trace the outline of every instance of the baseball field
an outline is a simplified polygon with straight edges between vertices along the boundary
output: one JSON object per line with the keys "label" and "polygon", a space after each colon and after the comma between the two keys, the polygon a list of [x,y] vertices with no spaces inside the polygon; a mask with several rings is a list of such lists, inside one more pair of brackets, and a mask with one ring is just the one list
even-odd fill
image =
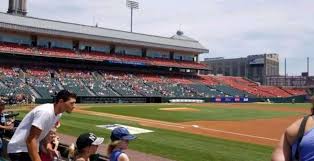
{"label": "baseball field", "polygon": [[[310,112],[310,104],[259,104],[255,103],[253,104],[79,104],[77,109],[71,114],[64,114],[62,118],[62,125],[58,132],[77,137],[80,133],[90,131],[106,138],[105,143],[106,145],[109,141],[110,130],[102,127],[109,127],[117,124],[152,131],[147,133],[139,133],[136,141],[130,143],[130,149],[174,160],[187,161],[262,161],[269,160],[274,146],[278,143],[280,137],[285,128],[295,120]],[[28,111],[21,111],[21,118]]]}

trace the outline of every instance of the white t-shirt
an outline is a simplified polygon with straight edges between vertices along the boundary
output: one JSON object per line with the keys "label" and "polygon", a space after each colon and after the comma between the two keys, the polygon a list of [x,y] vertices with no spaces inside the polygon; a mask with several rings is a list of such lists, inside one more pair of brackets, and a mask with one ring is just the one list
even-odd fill
{"label": "white t-shirt", "polygon": [[48,134],[51,129],[60,118],[62,114],[55,115],[54,109],[54,105],[52,104],[44,104],[36,107],[25,116],[22,121],[17,128],[13,136],[8,144],[7,151],[9,153],[13,153],[28,152],[27,146],[26,144],[26,140],[29,134],[32,125],[42,130],[37,143],[39,146],[39,142],[44,139],[44,137]]}

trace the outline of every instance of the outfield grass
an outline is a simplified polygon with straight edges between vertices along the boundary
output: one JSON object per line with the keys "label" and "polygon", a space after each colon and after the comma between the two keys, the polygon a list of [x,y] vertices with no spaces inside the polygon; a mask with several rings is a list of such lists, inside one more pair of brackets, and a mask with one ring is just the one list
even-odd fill
{"label": "outfield grass", "polygon": [[[175,160],[186,161],[264,161],[270,159],[272,148],[265,146],[251,144],[208,137],[203,136],[165,130],[143,127],[154,131],[156,132],[138,135],[138,139],[130,144],[130,149],[156,155]],[[106,138],[105,142],[108,143],[110,131],[96,127],[96,125],[100,125],[117,123],[122,124],[139,127],[143,126],[138,125],[134,122],[115,120],[111,118],[86,115],[75,113],[69,114],[65,114],[62,118],[62,125],[59,132],[77,137],[80,133],[87,132],[93,132],[98,135],[102,136]],[[24,116],[25,112],[21,112],[20,118]]]}
{"label": "outfield grass", "polygon": [[256,105],[268,108],[268,107],[271,108],[283,108],[281,107],[288,108],[304,108],[308,109],[312,108],[312,105],[309,103],[297,103],[293,104],[289,103],[281,103],[265,104],[258,104],[254,103],[253,105],[255,105],[256,107]]}
{"label": "outfield grass", "polygon": [[[275,111],[271,111],[252,109],[243,109],[220,107],[216,107],[220,105],[214,104],[207,104],[207,106],[202,105],[202,106],[195,104],[196,105],[190,104],[136,104],[123,105],[115,104],[106,105],[102,104],[93,104],[87,106],[91,108],[85,109],[86,110],[107,113],[144,118],[164,121],[177,122],[195,121],[204,120],[238,120],[261,119],[290,116],[293,115],[298,115],[301,113],[291,112]],[[200,110],[195,112],[183,111],[163,111],[159,108],[177,108],[179,107],[186,107],[190,108],[197,109]],[[267,107],[267,105],[264,106]]]}

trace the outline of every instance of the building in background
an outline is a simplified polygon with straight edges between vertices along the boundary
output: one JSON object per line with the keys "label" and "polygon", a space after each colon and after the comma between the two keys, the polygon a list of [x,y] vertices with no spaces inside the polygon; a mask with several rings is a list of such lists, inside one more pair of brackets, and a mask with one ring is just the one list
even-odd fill
{"label": "building in background", "polygon": [[300,75],[302,76],[270,76],[266,77],[266,85],[273,86],[289,87],[292,88],[299,88],[314,87],[314,76]]}
{"label": "building in background", "polygon": [[263,84],[266,84],[266,77],[271,76],[278,76],[279,74],[279,55],[274,53],[271,54],[251,55],[250,55],[245,58],[243,58],[225,59],[221,57],[217,58],[205,58],[205,60],[201,63],[207,64],[208,68],[210,74],[218,75],[233,76],[245,77],[254,81],[259,82]]}

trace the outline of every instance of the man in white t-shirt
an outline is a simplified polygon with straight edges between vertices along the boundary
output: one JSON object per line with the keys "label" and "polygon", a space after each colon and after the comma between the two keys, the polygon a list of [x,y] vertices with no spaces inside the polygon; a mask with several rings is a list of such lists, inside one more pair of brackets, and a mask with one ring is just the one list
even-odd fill
{"label": "man in white t-shirt", "polygon": [[40,157],[38,153],[39,149],[39,142],[47,135],[50,130],[60,118],[63,112],[71,113],[75,107],[76,99],[76,94],[70,92],[66,90],[61,90],[56,96],[54,104],[44,104],[36,107],[27,114],[19,125],[9,143],[8,142],[7,152],[11,160],[12,161],[41,161]]}

